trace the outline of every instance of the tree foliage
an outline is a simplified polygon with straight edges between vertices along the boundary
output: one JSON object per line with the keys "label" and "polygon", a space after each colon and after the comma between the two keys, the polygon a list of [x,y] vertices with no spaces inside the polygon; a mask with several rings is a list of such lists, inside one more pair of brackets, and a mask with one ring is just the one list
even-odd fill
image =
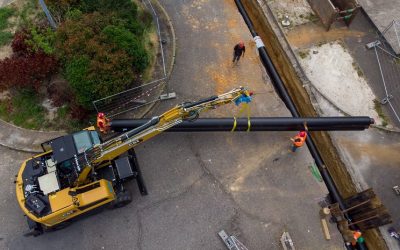
{"label": "tree foliage", "polygon": [[29,31],[29,36],[25,41],[32,49],[33,51],[38,52],[42,51],[46,54],[50,55],[54,54],[54,46],[56,35],[54,31],[49,27],[32,27]]}
{"label": "tree foliage", "polygon": [[53,57],[47,55],[43,53],[35,53],[25,56],[15,57],[3,59],[0,63],[0,84],[2,88],[8,88],[12,87],[17,88],[32,88],[37,89],[41,86],[41,82],[57,70],[57,60]]}
{"label": "tree foliage", "polygon": [[107,15],[98,12],[88,13],[79,18],[68,19],[57,30],[56,48],[59,56],[64,64],[65,68],[65,75],[75,93],[78,103],[89,109],[92,101],[124,90],[131,85],[137,74],[143,71],[149,64],[148,54],[139,38],[128,30],[124,28],[120,19],[116,18],[113,14]]}
{"label": "tree foliage", "polygon": [[103,29],[103,33],[106,37],[110,44],[114,44],[117,48],[125,50],[128,54],[128,55],[132,57],[133,62],[133,66],[138,72],[142,72],[149,64],[149,56],[145,48],[143,43],[140,41],[138,37],[122,26],[109,25]]}
{"label": "tree foliage", "polygon": [[27,31],[25,30],[21,30],[17,32],[16,32],[14,36],[14,38],[11,45],[12,48],[14,53],[14,57],[26,56],[32,53],[32,52],[29,47],[29,46],[26,42],[30,37]]}
{"label": "tree foliage", "polygon": [[47,54],[39,48],[36,51],[27,41],[32,36],[25,30],[21,30],[15,34],[12,44],[12,48],[14,53],[12,57],[0,61],[0,84],[2,88],[31,88],[38,89],[43,81],[53,73],[57,71],[58,63],[55,57]]}
{"label": "tree foliage", "polygon": [[[150,24],[151,16],[148,12],[139,11],[137,5],[130,0],[120,0],[116,1],[104,0],[45,0],[59,24],[56,31],[37,23],[33,25],[27,25],[15,34],[12,44],[14,55],[0,62],[0,84],[4,87],[33,87],[37,89],[45,78],[57,70],[57,65],[61,66],[64,75],[69,85],[73,95],[66,103],[79,114],[82,108],[91,109],[92,101],[124,90],[132,86],[134,81],[149,65],[149,54],[143,42],[146,29]],[[61,105],[60,98],[55,97],[58,91],[48,92]]]}

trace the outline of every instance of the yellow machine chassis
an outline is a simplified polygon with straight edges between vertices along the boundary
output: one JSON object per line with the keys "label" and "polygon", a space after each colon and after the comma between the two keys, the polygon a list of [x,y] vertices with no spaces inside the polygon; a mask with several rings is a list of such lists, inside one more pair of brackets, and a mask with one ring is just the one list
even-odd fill
{"label": "yellow machine chassis", "polygon": [[[112,185],[109,181],[103,179],[75,188],[71,188],[69,187],[48,195],[52,211],[50,214],[42,217],[38,217],[31,213],[24,205],[25,201],[23,186],[22,174],[29,159],[23,163],[17,176],[16,185],[16,194],[19,205],[25,214],[32,220],[48,227],[54,226],[60,223],[73,218],[86,212],[111,202],[115,199],[115,194]],[[79,193],[80,189],[86,188],[92,185],[100,186],[85,192]],[[52,152],[45,152],[34,157],[36,158],[50,153]],[[76,193],[76,195],[69,195],[72,193]]]}

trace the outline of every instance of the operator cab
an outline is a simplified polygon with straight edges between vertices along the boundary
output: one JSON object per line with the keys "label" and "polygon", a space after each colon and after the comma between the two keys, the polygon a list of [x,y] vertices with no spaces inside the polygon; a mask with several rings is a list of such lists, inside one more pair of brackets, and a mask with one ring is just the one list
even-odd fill
{"label": "operator cab", "polygon": [[99,135],[97,131],[82,130],[71,135],[66,135],[46,142],[41,144],[42,148],[43,148],[44,152],[52,150],[54,154],[57,153],[57,156],[61,157],[60,162],[66,157],[71,155],[83,153],[84,151],[92,148],[93,146],[101,143]]}
{"label": "operator cab", "polygon": [[49,195],[56,192],[69,187],[76,181],[81,170],[79,164],[78,157],[88,150],[101,143],[98,133],[94,131],[83,130],[70,135],[63,136],[41,144],[45,153],[38,156],[27,161],[24,169],[22,173],[23,186],[26,208],[38,217],[42,217],[51,213],[51,208],[49,200]]}

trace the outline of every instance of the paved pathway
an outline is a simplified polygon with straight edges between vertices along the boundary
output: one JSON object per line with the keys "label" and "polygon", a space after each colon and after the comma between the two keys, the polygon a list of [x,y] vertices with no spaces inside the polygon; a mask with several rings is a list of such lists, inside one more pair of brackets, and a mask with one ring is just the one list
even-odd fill
{"label": "paved pathway", "polygon": [[[374,50],[367,50],[365,44],[376,41],[378,37],[374,27],[363,13],[359,13],[353,21],[349,29],[353,32],[359,32],[364,35],[358,36],[348,36],[344,38],[344,42],[351,52],[353,57],[362,70],[370,86],[374,92],[378,101],[386,97],[385,90],[375,52]],[[392,105],[400,117],[400,64],[397,63],[390,57],[378,50],[380,60],[389,94],[393,95],[393,99],[391,99]],[[396,117],[391,108],[387,104],[382,106],[386,114],[390,119],[393,125],[400,128],[400,122]]]}
{"label": "paved pathway", "polygon": [[58,137],[66,133],[63,132],[57,132],[37,131],[20,128],[6,122],[0,120],[0,145],[22,151],[31,152],[41,152],[42,150],[40,144],[51,139]]}
{"label": "paved pathway", "polygon": [[[337,249],[342,246],[341,238],[333,225],[331,241],[325,241],[321,231],[317,203],[327,192],[325,186],[314,179],[307,166],[313,161],[306,148],[293,154],[288,152],[290,132],[266,133],[164,133],[136,149],[149,192],[148,196],[141,198],[134,183],[127,187],[134,192],[134,202],[119,210],[107,211],[80,221],[61,231],[43,235],[38,238],[27,238],[20,236],[26,227],[25,220],[15,201],[11,178],[18,169],[20,163],[28,155],[0,147],[1,166],[0,178],[10,182],[0,182],[0,188],[5,191],[0,194],[0,217],[2,226],[0,230],[0,248],[7,249],[146,249],[225,249],[216,233],[222,229],[235,235],[250,249],[280,249],[279,238],[283,230],[289,230],[298,249]],[[151,115],[159,113],[182,101],[193,100],[229,90],[239,85],[247,86],[256,91],[255,101],[252,105],[252,114],[256,116],[289,116],[289,113],[274,92],[259,62],[254,44],[246,27],[232,0],[161,0],[170,15],[177,34],[177,53],[176,64],[171,77],[171,87],[178,95],[178,99],[158,104]],[[244,40],[247,46],[245,58],[234,68],[231,64],[232,48],[240,40]],[[208,112],[205,116],[232,116],[238,109],[232,105]]]}
{"label": "paved pathway", "polygon": [[[396,20],[400,20],[400,16],[399,12],[400,8],[400,1],[396,0],[359,0],[360,4],[373,22],[380,32],[383,32],[389,25],[392,21]],[[394,51],[398,54],[400,54],[400,43],[394,31],[388,32],[385,36],[388,41],[391,45]]]}

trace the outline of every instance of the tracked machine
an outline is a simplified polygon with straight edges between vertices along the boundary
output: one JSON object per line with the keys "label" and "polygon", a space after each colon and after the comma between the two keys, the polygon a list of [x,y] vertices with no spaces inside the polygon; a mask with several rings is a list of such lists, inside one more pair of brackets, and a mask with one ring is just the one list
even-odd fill
{"label": "tracked machine", "polygon": [[211,97],[195,102],[187,102],[180,104],[159,116],[154,117],[144,124],[106,141],[102,141],[98,132],[93,126],[78,132],[53,139],[42,144],[43,153],[26,160],[22,165],[16,177],[16,194],[19,205],[26,216],[30,231],[26,234],[37,236],[46,231],[63,228],[76,218],[105,206],[114,207],[121,207],[127,205],[132,199],[129,190],[124,188],[124,183],[129,180],[136,179],[142,195],[146,196],[147,192],[133,148],[141,143],[186,120],[192,120],[197,118],[201,112],[226,104],[233,103],[249,102],[251,94],[245,88],[240,87],[223,94]]}

